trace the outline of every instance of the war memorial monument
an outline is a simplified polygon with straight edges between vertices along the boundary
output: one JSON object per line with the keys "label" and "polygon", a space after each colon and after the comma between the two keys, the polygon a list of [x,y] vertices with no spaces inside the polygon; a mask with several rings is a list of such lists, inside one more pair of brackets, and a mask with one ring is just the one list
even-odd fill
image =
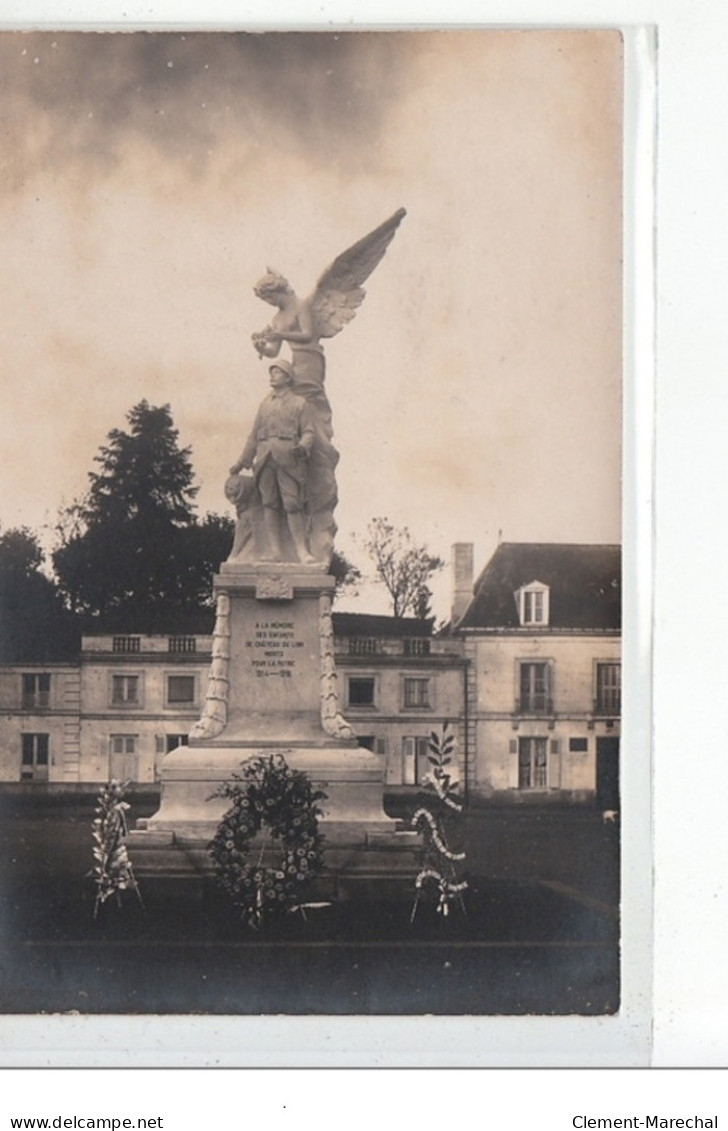
{"label": "war memorial monument", "polygon": [[255,287],[256,295],[277,309],[269,325],[251,337],[270,384],[270,393],[263,399],[243,449],[230,469],[224,492],[237,513],[234,547],[214,580],[215,616],[211,665],[204,708],[185,745],[167,754],[162,765],[160,809],[131,834],[130,844],[137,871],[187,873],[205,869],[206,848],[228,804],[213,792],[249,758],[279,752],[292,769],[304,771],[327,792],[321,829],[325,836],[327,867],[337,874],[397,872],[410,865],[413,834],[401,834],[383,809],[384,757],[362,747],[339,709],[331,610],[335,582],[329,571],[334,545],[338,454],[334,446],[332,416],[325,383],[325,356],[321,340],[335,335],[352,319],[365,296],[362,284],[381,261],[405,214],[404,208],[339,256],[321,277],[312,295],[300,300],[284,277],[269,269]]}

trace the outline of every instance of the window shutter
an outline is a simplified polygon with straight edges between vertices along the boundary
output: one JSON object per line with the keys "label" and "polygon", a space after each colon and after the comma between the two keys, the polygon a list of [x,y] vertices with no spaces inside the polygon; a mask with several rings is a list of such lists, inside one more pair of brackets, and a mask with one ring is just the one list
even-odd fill
{"label": "window shutter", "polygon": [[386,738],[375,738],[376,753],[385,757],[385,783],[391,785],[398,785],[402,784],[403,759],[399,757],[388,757],[388,743]]}
{"label": "window shutter", "polygon": [[165,735],[156,734],[155,739],[155,746],[156,754],[164,754],[166,749],[166,740]]}
{"label": "window shutter", "polygon": [[402,742],[402,784],[409,784],[411,785],[416,783],[416,741],[414,737],[410,736],[404,736]]}
{"label": "window shutter", "polygon": [[425,736],[417,736],[415,739],[416,761],[416,781],[418,784],[423,782],[426,776],[430,771],[431,767],[429,761],[429,738]]}
{"label": "window shutter", "polygon": [[108,781],[110,777],[110,759],[112,747],[111,735],[104,735],[99,740],[98,768],[102,776],[102,779]]}
{"label": "window shutter", "polygon": [[519,747],[517,739],[509,739],[509,757],[507,763],[507,787],[513,789],[517,789],[519,781],[519,759],[518,755]]}
{"label": "window shutter", "polygon": [[550,789],[561,789],[561,768],[560,745],[558,738],[550,740],[550,748],[548,770],[548,783]]}

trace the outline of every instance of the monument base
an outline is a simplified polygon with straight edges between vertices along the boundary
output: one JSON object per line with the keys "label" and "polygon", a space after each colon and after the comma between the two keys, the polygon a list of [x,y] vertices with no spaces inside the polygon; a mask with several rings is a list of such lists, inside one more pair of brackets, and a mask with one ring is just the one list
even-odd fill
{"label": "monument base", "polygon": [[336,744],[319,747],[285,747],[271,744],[266,746],[179,747],[164,759],[160,809],[143,823],[144,831],[158,833],[173,832],[182,837],[209,841],[230,804],[229,799],[213,796],[218,786],[232,778],[246,759],[274,753],[282,755],[291,769],[306,773],[316,788],[321,788],[328,797],[320,803],[323,813],[320,822],[322,832],[329,842],[365,843],[370,835],[395,831],[395,822],[383,811],[383,759],[366,748]]}
{"label": "monument base", "polygon": [[[313,898],[347,900],[372,885],[385,881],[411,882],[419,869],[420,839],[416,833],[398,830],[396,821],[387,816],[382,807],[382,759],[365,748],[334,746],[326,748],[180,748],[165,759],[162,801],[156,815],[139,821],[126,842],[137,879],[160,884],[167,890],[181,888],[188,894],[201,899],[212,879],[214,869],[207,849],[230,802],[228,798],[212,796],[217,786],[232,777],[246,758],[279,752],[291,768],[308,773],[314,785],[326,792],[318,827],[324,838],[325,873],[315,881]],[[266,840],[255,841],[253,851],[257,853]]]}
{"label": "monument base", "polygon": [[[421,847],[419,835],[409,831],[370,834],[366,842],[356,839],[347,844],[346,837],[351,828],[334,830],[324,824],[321,829],[326,837],[323,872],[313,879],[306,893],[306,900],[346,903],[360,898],[385,902],[393,897],[400,903],[410,897],[416,877],[420,869]],[[207,840],[170,831],[135,830],[129,833],[127,844],[136,879],[140,883],[146,902],[152,892],[156,899],[178,899],[203,901],[218,892]],[[267,852],[262,850],[259,858],[266,863]],[[332,831],[337,834],[333,843],[329,838]],[[254,842],[253,851],[259,852],[258,843]]]}
{"label": "monument base", "polygon": [[191,731],[189,743],[168,754],[162,763],[160,809],[151,817],[140,822],[127,841],[136,874],[198,881],[213,871],[206,849],[231,801],[214,793],[250,759],[279,753],[291,769],[305,773],[327,796],[321,803],[320,831],[325,838],[325,872],[339,890],[342,877],[398,877],[416,874],[420,838],[397,830],[397,824],[383,810],[384,757],[358,745],[352,729],[339,712],[331,616],[332,579],[318,568],[285,563],[249,566],[226,563],[215,580],[217,608],[212,660],[203,716]]}

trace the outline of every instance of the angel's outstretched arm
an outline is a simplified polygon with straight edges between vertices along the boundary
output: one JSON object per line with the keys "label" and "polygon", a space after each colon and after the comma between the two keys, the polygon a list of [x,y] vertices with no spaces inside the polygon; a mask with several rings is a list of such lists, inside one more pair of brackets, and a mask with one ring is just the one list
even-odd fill
{"label": "angel's outstretched arm", "polygon": [[277,329],[268,332],[267,337],[269,341],[285,341],[291,343],[308,344],[317,338],[314,322],[311,312],[309,302],[302,303],[297,314],[298,329],[284,330]]}

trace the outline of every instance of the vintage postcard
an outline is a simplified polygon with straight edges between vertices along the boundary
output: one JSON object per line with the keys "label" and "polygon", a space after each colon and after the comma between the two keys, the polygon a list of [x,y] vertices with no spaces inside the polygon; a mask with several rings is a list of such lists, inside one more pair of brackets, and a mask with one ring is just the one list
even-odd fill
{"label": "vintage postcard", "polygon": [[624,412],[633,406],[624,364],[625,216],[630,217],[626,38],[617,28],[509,30],[0,32],[0,117],[6,141],[0,200],[3,479],[0,488],[0,802],[3,812],[3,1011],[22,1034],[37,1016],[216,1019],[251,1026],[262,1018],[454,1019],[557,1018],[619,1026],[624,1016],[623,891],[620,878],[625,812],[648,814],[649,798],[623,779],[622,729],[623,589]]}

